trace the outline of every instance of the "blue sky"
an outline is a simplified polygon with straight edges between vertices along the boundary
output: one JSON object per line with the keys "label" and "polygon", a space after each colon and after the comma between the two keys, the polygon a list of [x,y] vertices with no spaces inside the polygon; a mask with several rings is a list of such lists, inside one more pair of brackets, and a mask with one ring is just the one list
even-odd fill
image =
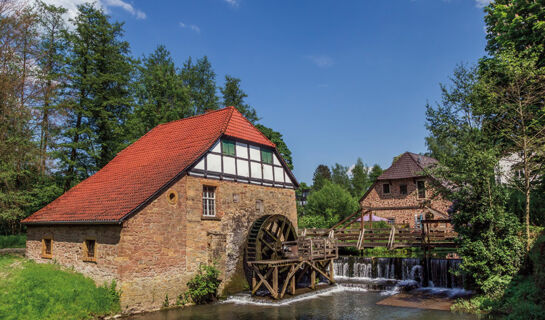
{"label": "blue sky", "polygon": [[[388,168],[393,157],[405,151],[426,152],[425,105],[440,99],[439,83],[446,83],[457,63],[473,63],[485,54],[485,37],[482,7],[487,0],[435,0],[313,1],[217,0],[151,1],[102,0],[101,4],[115,20],[124,21],[126,34],[134,55],[150,54],[159,44],[166,45],[179,66],[189,57],[209,56],[221,85],[226,74],[242,79],[242,87],[248,95],[247,102],[257,110],[263,124],[281,132],[293,153],[295,174],[299,181],[311,183],[313,171],[318,164],[332,165],[337,162],[350,167],[360,156],[368,166],[376,163]],[[69,7],[80,0],[50,0]]]}

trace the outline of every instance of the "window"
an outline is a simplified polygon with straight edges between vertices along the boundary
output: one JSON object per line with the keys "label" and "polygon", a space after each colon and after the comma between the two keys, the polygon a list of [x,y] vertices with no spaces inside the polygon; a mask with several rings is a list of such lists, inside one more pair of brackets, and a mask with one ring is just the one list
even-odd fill
{"label": "window", "polygon": [[90,239],[84,241],[84,261],[96,261],[96,240]]}
{"label": "window", "polygon": [[50,238],[43,238],[42,241],[42,257],[45,258],[52,258],[52,239]]}
{"label": "window", "polygon": [[223,154],[233,156],[235,156],[235,143],[232,141],[227,140],[223,140],[222,143],[222,150]]}
{"label": "window", "polygon": [[401,186],[400,184],[400,194],[402,195],[406,195],[407,193],[407,186],[406,184],[402,184]]}
{"label": "window", "polygon": [[383,184],[383,193],[385,194],[389,194],[390,192],[390,186],[387,182],[386,184]]}
{"label": "window", "polygon": [[415,227],[416,229],[420,229],[422,228],[422,224],[423,216],[422,214],[418,214],[416,215],[415,216]]}
{"label": "window", "polygon": [[272,152],[267,150],[261,150],[261,154],[262,162],[269,164],[272,164],[273,160],[272,159]]}
{"label": "window", "polygon": [[216,216],[215,199],[215,187],[209,186],[203,186],[203,216],[208,217],[212,217]]}
{"label": "window", "polygon": [[388,218],[388,224],[393,225],[395,225],[395,218]]}
{"label": "window", "polygon": [[425,181],[421,180],[419,181],[417,181],[418,197],[419,198],[426,198]]}

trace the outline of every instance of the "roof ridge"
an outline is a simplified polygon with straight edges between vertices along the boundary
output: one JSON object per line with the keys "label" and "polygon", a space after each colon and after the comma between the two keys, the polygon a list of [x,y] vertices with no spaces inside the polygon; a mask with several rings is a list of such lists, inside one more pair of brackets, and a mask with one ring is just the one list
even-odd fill
{"label": "roof ridge", "polygon": [[225,121],[221,130],[220,129],[220,133],[222,136],[225,132],[232,118],[233,114],[233,113],[235,109],[233,106],[229,106],[223,109],[229,109],[230,111],[230,113],[228,117],[226,117]]}
{"label": "roof ridge", "polygon": [[158,127],[170,124],[177,122],[181,122],[182,121],[196,118],[209,115],[218,112],[227,110],[230,107],[224,107],[226,108],[221,108],[213,110],[207,111],[204,113],[195,115],[188,117],[183,118],[159,124],[155,127],[154,128],[154,129]]}
{"label": "roof ridge", "polygon": [[[254,128],[262,137],[268,141],[273,145],[275,149],[277,148],[276,144],[273,142],[267,137],[251,122],[237,109],[233,106],[230,106],[226,108],[231,108],[240,114],[244,120]],[[230,119],[229,117],[229,122],[230,122],[232,115],[232,113]]]}

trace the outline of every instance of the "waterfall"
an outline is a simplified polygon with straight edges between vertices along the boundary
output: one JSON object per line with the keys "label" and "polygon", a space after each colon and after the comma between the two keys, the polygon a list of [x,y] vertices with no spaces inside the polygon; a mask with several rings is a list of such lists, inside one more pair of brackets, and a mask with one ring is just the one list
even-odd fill
{"label": "waterfall", "polygon": [[334,263],[334,267],[335,275],[339,277],[359,279],[363,278],[376,279],[407,280],[414,280],[419,286],[424,286],[425,271],[428,270],[427,278],[430,280],[427,286],[433,287],[450,288],[462,288],[464,281],[463,276],[456,276],[452,271],[458,270],[461,260],[449,259],[429,259],[429,268],[424,267],[425,260],[417,258],[368,258],[348,256],[349,257],[339,257]]}

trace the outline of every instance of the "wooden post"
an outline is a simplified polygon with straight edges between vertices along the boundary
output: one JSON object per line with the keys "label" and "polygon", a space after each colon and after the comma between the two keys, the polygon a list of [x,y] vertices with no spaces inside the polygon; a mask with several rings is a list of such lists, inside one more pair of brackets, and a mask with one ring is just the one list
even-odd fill
{"label": "wooden post", "polygon": [[334,260],[332,259],[330,259],[329,268],[330,276],[330,280],[331,284],[333,284],[335,283],[334,274]]}
{"label": "wooden post", "polygon": [[274,292],[271,292],[271,293],[276,300],[278,297],[278,268],[279,267],[275,266],[273,272],[273,284],[272,288]]}
{"label": "wooden post", "polygon": [[295,265],[292,265],[292,271],[293,275],[290,280],[290,291],[291,295],[295,295],[296,284],[295,271]]}
{"label": "wooden post", "polygon": [[257,283],[256,278],[255,269],[254,271],[252,267],[252,286],[251,288],[252,292],[252,296],[253,294]]}
{"label": "wooden post", "polygon": [[369,216],[370,224],[370,228],[373,229],[373,213],[374,212],[370,211]]}
{"label": "wooden post", "polygon": [[311,286],[310,286],[312,290],[316,289],[316,283],[315,285],[316,279],[316,271],[312,268],[310,280],[311,282]]}

